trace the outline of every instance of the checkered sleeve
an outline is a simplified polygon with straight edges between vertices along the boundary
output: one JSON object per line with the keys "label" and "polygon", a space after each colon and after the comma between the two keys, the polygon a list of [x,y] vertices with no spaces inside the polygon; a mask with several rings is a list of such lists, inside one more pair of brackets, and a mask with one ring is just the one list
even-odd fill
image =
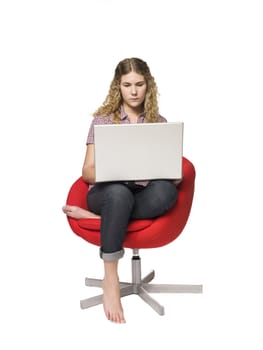
{"label": "checkered sleeve", "polygon": [[94,117],[91,123],[90,128],[89,130],[87,139],[86,144],[94,144],[94,125],[103,124],[112,124],[112,116],[98,116]]}
{"label": "checkered sleeve", "polygon": [[88,134],[86,142],[87,146],[89,144],[93,144],[94,142],[94,128],[95,118],[94,118],[91,123]]}

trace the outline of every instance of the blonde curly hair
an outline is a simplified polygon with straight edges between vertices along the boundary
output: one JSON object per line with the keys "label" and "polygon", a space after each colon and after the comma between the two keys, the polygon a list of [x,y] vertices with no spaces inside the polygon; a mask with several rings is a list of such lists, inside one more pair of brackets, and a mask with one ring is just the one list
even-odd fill
{"label": "blonde curly hair", "polygon": [[103,104],[97,110],[93,115],[96,116],[108,116],[113,114],[113,119],[115,123],[120,123],[120,107],[122,103],[122,98],[120,90],[120,84],[122,76],[131,72],[132,71],[144,76],[147,85],[147,89],[143,106],[146,122],[157,122],[159,116],[158,99],[158,90],[154,78],[151,74],[150,70],[146,62],[138,58],[126,58],[118,63],[117,68],[116,66],[114,77],[110,85],[109,91],[107,96]]}

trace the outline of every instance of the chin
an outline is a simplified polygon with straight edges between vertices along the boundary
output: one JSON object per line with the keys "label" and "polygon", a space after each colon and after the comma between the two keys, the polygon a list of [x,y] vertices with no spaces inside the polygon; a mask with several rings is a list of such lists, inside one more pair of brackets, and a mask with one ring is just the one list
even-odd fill
{"label": "chin", "polygon": [[142,102],[141,102],[135,101],[137,102],[133,102],[129,103],[129,106],[133,108],[137,108],[141,106],[142,104]]}

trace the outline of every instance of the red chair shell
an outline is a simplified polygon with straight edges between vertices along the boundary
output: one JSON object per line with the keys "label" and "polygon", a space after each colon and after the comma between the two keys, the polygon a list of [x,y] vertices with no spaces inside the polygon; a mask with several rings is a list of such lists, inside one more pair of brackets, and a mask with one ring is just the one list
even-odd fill
{"label": "red chair shell", "polygon": [[[135,220],[130,222],[127,229],[127,235],[124,243],[124,247],[133,249],[150,248],[160,247],[168,244],[177,238],[183,230],[187,222],[191,210],[194,193],[195,179],[195,169],[193,165],[187,158],[183,157],[182,169],[183,175],[183,179],[178,188],[178,197],[175,206],[164,215],[155,219]],[[74,233],[89,243],[100,246],[100,219],[76,219],[67,217],[70,227]],[[70,188],[66,202],[67,204],[81,207],[87,209],[86,197],[87,197],[89,185],[80,177],[74,183]]]}

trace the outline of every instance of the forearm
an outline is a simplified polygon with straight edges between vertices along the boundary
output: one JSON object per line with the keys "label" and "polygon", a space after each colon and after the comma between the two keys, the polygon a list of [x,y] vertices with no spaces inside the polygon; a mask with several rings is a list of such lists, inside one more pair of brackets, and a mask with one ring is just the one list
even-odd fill
{"label": "forearm", "polygon": [[88,144],[87,147],[84,161],[82,169],[82,177],[84,181],[90,184],[94,184],[95,182],[95,171],[94,152],[94,145],[92,144]]}
{"label": "forearm", "polygon": [[174,180],[175,185],[178,186],[182,181],[182,179],[178,179]]}
{"label": "forearm", "polygon": [[82,172],[82,177],[84,181],[90,184],[94,184],[95,182],[95,167],[94,167],[88,166],[90,167],[83,167]]}

